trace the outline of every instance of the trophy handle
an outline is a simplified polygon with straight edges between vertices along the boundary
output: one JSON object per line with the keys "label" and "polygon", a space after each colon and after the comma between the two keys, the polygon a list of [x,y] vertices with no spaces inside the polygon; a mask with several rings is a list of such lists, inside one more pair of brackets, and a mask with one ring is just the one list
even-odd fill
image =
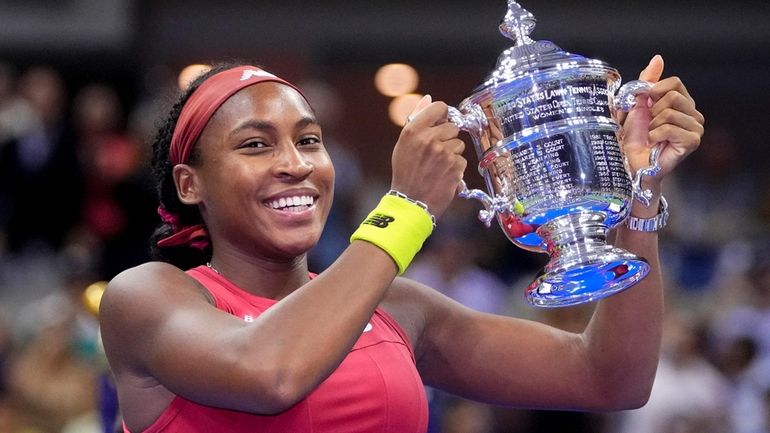
{"label": "trophy handle", "polygon": [[[448,107],[448,120],[456,125],[462,130],[468,132],[476,142],[480,139],[483,129],[488,126],[488,121],[482,108],[478,104],[472,103],[464,107],[462,111],[452,106]],[[479,189],[468,189],[467,185],[464,180],[461,180],[461,190],[458,194],[459,197],[466,199],[475,199],[480,201],[486,209],[479,211],[478,218],[488,227],[489,227],[497,212],[509,209],[504,198],[496,196],[492,197],[485,192]]]}
{"label": "trophy handle", "polygon": [[479,189],[469,189],[464,180],[460,181],[461,190],[458,194],[459,197],[466,199],[475,199],[480,201],[483,205],[485,209],[479,211],[478,216],[479,220],[483,222],[485,226],[490,227],[492,221],[497,213],[510,212],[510,206],[506,198],[499,196],[490,197],[486,192]]}
{"label": "trophy handle", "polygon": [[[642,188],[642,181],[644,176],[654,176],[659,172],[661,168],[658,161],[658,157],[660,152],[660,144],[656,144],[651,151],[649,159],[649,166],[638,169],[635,174],[632,180],[632,192],[634,197],[645,206],[649,207],[653,194],[651,190]],[[648,93],[652,86],[649,82],[641,80],[635,80],[627,83],[620,88],[614,102],[615,107],[619,110],[626,112],[630,111],[636,104],[636,96],[643,94]]]}
{"label": "trophy handle", "polygon": [[467,132],[472,136],[474,140],[479,140],[481,136],[483,129],[488,126],[488,121],[482,108],[478,104],[472,103],[464,107],[462,111],[452,106],[448,107],[448,120],[456,125],[462,130]]}

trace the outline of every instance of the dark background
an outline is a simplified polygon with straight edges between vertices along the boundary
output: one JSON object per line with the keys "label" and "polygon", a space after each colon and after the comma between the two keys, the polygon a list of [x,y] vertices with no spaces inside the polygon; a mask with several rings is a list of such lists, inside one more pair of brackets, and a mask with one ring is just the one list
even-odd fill
{"label": "dark background", "polygon": [[[498,54],[511,44],[496,29],[506,7],[505,1],[313,1],[159,1],[115,0],[23,1],[1,0],[0,5],[0,58],[22,67],[42,63],[57,67],[65,76],[72,90],[89,81],[105,81],[116,85],[128,106],[151,90],[155,80],[165,72],[175,72],[186,64],[234,57],[252,59],[290,80],[323,79],[339,88],[346,99],[349,140],[359,145],[365,164],[375,171],[398,131],[386,118],[387,98],[378,95],[371,84],[374,71],[383,64],[396,61],[412,63],[422,75],[419,90],[456,105],[493,67]],[[666,74],[682,76],[710,124],[723,123],[734,128],[747,169],[762,172],[768,156],[762,125],[768,96],[767,75],[770,69],[770,6],[765,2],[654,1],[643,2],[601,1],[538,1],[523,4],[539,19],[532,38],[552,40],[568,51],[603,60],[618,68],[626,81],[635,77],[654,53],[661,53],[666,61]],[[383,146],[373,146],[372,135],[382,138]]]}

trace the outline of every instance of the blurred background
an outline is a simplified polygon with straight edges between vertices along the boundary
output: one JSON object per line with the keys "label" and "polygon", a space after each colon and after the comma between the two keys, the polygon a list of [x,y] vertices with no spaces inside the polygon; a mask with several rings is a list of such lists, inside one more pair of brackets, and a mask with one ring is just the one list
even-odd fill
{"label": "blurred background", "polygon": [[[237,58],[256,63],[302,87],[320,114],[326,143],[337,168],[336,200],[323,240],[310,256],[313,270],[321,271],[347,245],[347,236],[390,184],[390,154],[405,114],[418,96],[426,93],[457,106],[494,67],[497,56],[512,44],[496,30],[507,4],[502,0],[464,1],[280,1],[0,0],[0,432],[111,432],[116,410],[106,362],[99,348],[97,319],[82,298],[86,289],[148,259],[146,239],[158,222],[153,186],[148,174],[149,140],[177,94],[181,73],[187,66]],[[539,19],[532,39],[551,39],[565,50],[609,62],[629,82],[656,52],[664,56],[667,75],[680,75],[708,121],[702,145],[665,184],[672,217],[661,237],[668,306],[663,351],[650,404],[637,411],[601,414],[498,408],[460,400],[431,389],[431,433],[574,432],[611,433],[770,432],[770,149],[766,140],[770,37],[770,5],[766,2],[647,1],[633,2],[546,0],[522,4]],[[539,320],[567,329],[581,330],[593,306],[544,311],[525,306],[523,290],[547,257],[514,248],[495,225],[488,230],[474,218],[479,205],[457,199],[410,270],[410,275],[477,309]],[[471,145],[466,179],[471,186],[482,186]]]}

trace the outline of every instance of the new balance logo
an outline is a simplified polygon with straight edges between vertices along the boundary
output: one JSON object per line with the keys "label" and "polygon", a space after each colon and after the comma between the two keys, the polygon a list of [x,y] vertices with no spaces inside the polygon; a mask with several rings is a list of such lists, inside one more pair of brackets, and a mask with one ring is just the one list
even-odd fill
{"label": "new balance logo", "polygon": [[395,221],[395,218],[390,216],[378,213],[373,215],[364,221],[363,225],[364,224],[372,225],[379,228],[386,228],[390,223]]}
{"label": "new balance logo", "polygon": [[276,76],[263,70],[258,70],[248,69],[243,71],[240,81],[244,81],[254,77],[274,77]]}

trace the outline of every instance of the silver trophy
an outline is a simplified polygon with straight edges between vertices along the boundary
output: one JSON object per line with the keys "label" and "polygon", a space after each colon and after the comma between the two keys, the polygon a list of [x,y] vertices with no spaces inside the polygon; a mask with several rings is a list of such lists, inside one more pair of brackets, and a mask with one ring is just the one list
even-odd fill
{"label": "silver trophy", "polygon": [[658,173],[657,148],[651,152],[650,166],[635,173],[633,181],[616,136],[619,126],[612,118],[612,109],[627,111],[634,105],[637,95],[648,91],[651,84],[641,81],[630,82],[619,89],[621,79],[618,71],[601,61],[566,52],[550,41],[533,41],[529,36],[535,25],[535,17],[514,1],[508,1],[508,11],[500,26],[501,32],[516,44],[502,53],[494,71],[457,109],[450,107],[450,120],[472,136],[479,161],[479,171],[485,180],[487,191],[463,189],[459,196],[480,200],[485,206],[478,216],[488,227],[495,216],[509,240],[523,249],[550,254],[550,260],[526,290],[527,300],[533,305],[545,307],[567,306],[596,300],[624,290],[644,278],[650,269],[646,260],[606,243],[607,231],[622,222],[629,214],[632,196],[648,205],[652,192],[641,188],[642,177]]}

